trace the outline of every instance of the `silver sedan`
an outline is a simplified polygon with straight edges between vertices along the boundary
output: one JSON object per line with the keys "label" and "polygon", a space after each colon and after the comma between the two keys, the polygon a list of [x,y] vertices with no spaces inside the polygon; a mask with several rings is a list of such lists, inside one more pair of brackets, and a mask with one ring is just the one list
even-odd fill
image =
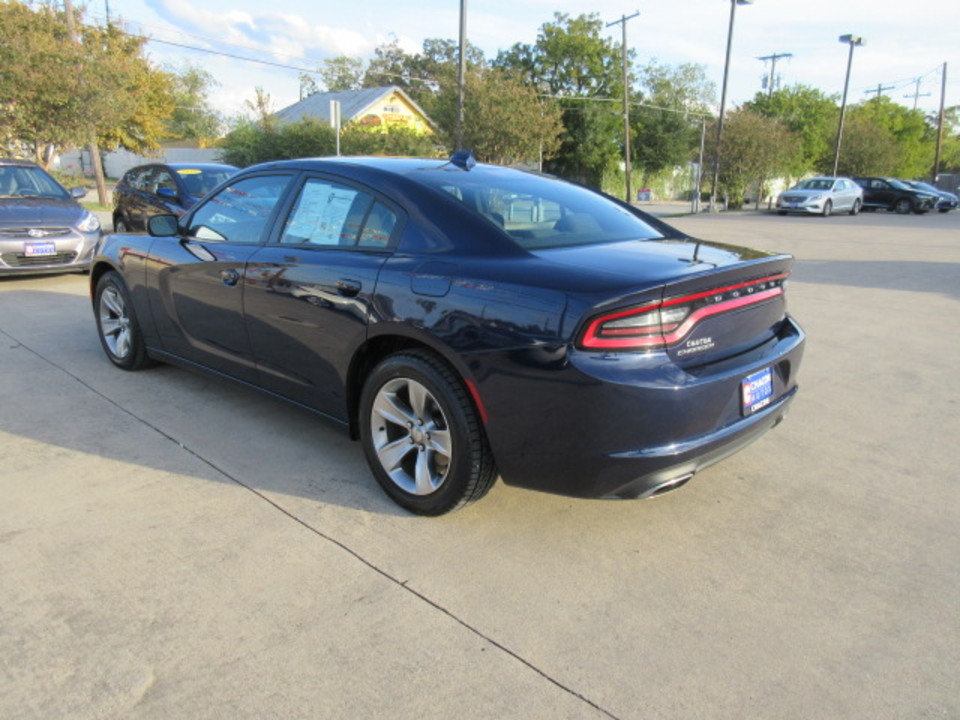
{"label": "silver sedan", "polygon": [[785,215],[789,212],[795,212],[828,216],[836,211],[847,212],[852,215],[857,215],[861,209],[863,192],[862,188],[850,179],[841,177],[817,177],[804,180],[782,194],[778,198],[776,208],[779,215]]}

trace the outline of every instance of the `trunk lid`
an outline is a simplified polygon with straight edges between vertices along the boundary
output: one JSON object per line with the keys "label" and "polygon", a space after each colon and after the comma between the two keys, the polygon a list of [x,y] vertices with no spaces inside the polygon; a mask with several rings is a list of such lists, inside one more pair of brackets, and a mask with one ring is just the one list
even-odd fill
{"label": "trunk lid", "polygon": [[679,365],[689,367],[731,357],[774,338],[786,314],[784,283],[792,265],[792,257],[721,244],[685,239],[660,240],[544,251],[539,255],[556,263],[575,265],[585,272],[602,272],[610,279],[605,291],[580,295],[570,308],[577,316],[576,345],[587,350],[609,352],[663,350]]}

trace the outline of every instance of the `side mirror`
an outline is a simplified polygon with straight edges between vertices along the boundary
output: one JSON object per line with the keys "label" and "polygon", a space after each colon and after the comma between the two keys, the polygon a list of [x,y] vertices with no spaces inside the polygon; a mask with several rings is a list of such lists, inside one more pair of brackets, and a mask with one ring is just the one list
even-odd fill
{"label": "side mirror", "polygon": [[179,231],[178,222],[178,218],[172,214],[161,214],[152,216],[148,219],[147,228],[149,235],[156,237],[172,237],[177,236]]}
{"label": "side mirror", "polygon": [[84,188],[78,187],[73,187],[69,192],[70,196],[74,199],[80,199],[86,197],[88,191]]}
{"label": "side mirror", "polygon": [[178,196],[176,191],[169,188],[163,187],[157,188],[157,195],[164,198],[172,199],[176,199]]}

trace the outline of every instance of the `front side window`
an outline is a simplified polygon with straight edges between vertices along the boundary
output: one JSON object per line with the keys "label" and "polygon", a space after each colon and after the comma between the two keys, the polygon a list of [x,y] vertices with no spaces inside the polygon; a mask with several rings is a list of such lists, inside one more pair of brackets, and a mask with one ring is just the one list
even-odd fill
{"label": "front side window", "polygon": [[237,243],[257,243],[262,241],[268,229],[268,221],[281,198],[290,179],[289,175],[270,175],[244,178],[228,185],[202,205],[190,218],[187,234],[198,239]]}

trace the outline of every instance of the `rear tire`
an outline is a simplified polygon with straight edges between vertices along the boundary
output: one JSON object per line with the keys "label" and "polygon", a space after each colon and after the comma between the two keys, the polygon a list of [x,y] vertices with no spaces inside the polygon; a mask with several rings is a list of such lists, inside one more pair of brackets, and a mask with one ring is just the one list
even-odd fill
{"label": "rear tire", "polygon": [[114,232],[122,234],[130,232],[129,226],[125,220],[121,217],[115,217],[113,224],[114,228]]}
{"label": "rear tire", "polygon": [[104,274],[98,281],[94,295],[94,309],[100,341],[107,356],[113,364],[122,369],[130,371],[140,370],[155,364],[147,355],[144,341],[129,293],[121,276],[115,270]]}
{"label": "rear tire", "polygon": [[387,357],[372,371],[363,388],[359,411],[360,437],[369,466],[381,487],[397,504],[414,513],[435,516],[453,511],[482,498],[494,484],[497,474],[495,463],[477,410],[464,384],[452,369],[432,353],[414,350],[401,352]]}

